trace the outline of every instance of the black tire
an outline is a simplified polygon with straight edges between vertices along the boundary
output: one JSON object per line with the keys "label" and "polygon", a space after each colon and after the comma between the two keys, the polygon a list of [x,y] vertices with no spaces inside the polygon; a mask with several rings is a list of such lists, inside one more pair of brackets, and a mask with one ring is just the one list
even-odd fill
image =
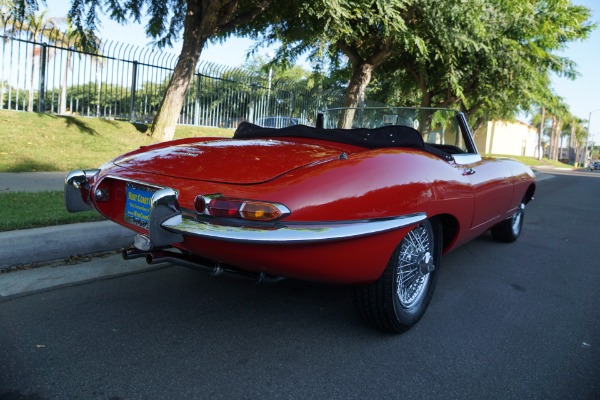
{"label": "black tire", "polygon": [[[376,281],[370,284],[360,285],[355,288],[355,302],[358,312],[365,321],[379,329],[392,333],[401,333],[413,326],[425,313],[434,291],[440,266],[442,247],[442,236],[441,226],[437,223],[425,220],[409,232],[394,251],[381,277]],[[404,275],[405,281],[402,286],[400,280]]]}
{"label": "black tire", "polygon": [[524,215],[525,203],[521,202],[520,206],[512,216],[499,223],[491,228],[491,232],[494,239],[501,242],[510,243],[517,240],[521,233],[524,221]]}

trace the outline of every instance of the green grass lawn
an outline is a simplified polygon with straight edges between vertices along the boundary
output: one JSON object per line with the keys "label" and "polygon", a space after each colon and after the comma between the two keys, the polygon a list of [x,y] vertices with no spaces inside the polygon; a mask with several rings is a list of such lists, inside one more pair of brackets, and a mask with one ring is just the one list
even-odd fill
{"label": "green grass lawn", "polygon": [[504,155],[489,155],[489,154],[485,156],[494,157],[502,157],[511,158],[519,161],[526,165],[531,167],[535,167],[546,166],[561,168],[573,168],[573,166],[564,163],[543,158],[542,160],[538,160],[537,158],[533,157],[524,156]]}
{"label": "green grass lawn", "polygon": [[[53,115],[0,110],[0,172],[70,171],[75,169],[96,168],[118,155],[156,141],[147,135],[149,125],[104,119]],[[94,211],[68,213],[64,208],[63,191],[36,193],[0,193],[0,231],[6,231],[61,224],[102,220],[104,218]],[[234,130],[185,126],[178,126],[175,137],[214,136],[231,137]]]}
{"label": "green grass lawn", "polygon": [[[67,171],[76,169],[95,168],[102,165],[107,161],[119,155],[155,141],[147,135],[149,125],[104,119],[54,115],[0,110],[0,172]],[[232,136],[233,130],[227,129],[178,126],[175,138],[199,136]]]}
{"label": "green grass lawn", "polygon": [[[148,125],[106,119],[31,113],[0,110],[0,172],[70,171],[75,169],[96,168],[113,158],[126,152],[155,141],[147,135]],[[0,193],[0,231],[4,231],[78,222],[101,220],[101,216],[95,211],[70,214],[64,209],[63,192],[45,192],[43,193]],[[178,126],[174,138],[209,136],[218,136],[231,137],[234,130],[226,129],[184,126]],[[539,161],[532,157],[507,156],[534,167],[544,165],[563,167],[571,167],[561,163],[545,160]]]}
{"label": "green grass lawn", "polygon": [[105,219],[100,214],[93,210],[76,213],[70,213],[66,211],[64,204],[64,195],[62,191],[33,193],[29,192],[0,193],[0,231],[6,231],[81,222],[98,221]]}

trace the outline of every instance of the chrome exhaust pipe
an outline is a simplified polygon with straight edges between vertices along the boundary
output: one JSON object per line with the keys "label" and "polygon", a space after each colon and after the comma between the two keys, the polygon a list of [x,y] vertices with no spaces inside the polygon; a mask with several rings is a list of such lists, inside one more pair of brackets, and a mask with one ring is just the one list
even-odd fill
{"label": "chrome exhaust pipe", "polygon": [[216,262],[215,265],[211,265],[203,260],[195,259],[192,258],[179,253],[163,250],[158,250],[156,251],[149,252],[145,255],[146,259],[146,262],[151,265],[159,263],[166,262],[196,269],[199,269],[208,272],[212,275],[217,276],[219,275],[219,267]]}
{"label": "chrome exhaust pipe", "polygon": [[166,250],[158,250],[145,253],[146,261],[149,265],[166,262],[208,272],[212,277],[223,276],[227,276],[251,280],[255,283],[276,283],[286,278],[269,276],[262,272],[258,273],[240,270],[234,267],[228,266],[215,262]]}
{"label": "chrome exhaust pipe", "polygon": [[147,251],[140,250],[134,247],[135,248],[130,248],[122,250],[122,258],[125,260],[130,260],[145,257],[149,254],[148,253]]}

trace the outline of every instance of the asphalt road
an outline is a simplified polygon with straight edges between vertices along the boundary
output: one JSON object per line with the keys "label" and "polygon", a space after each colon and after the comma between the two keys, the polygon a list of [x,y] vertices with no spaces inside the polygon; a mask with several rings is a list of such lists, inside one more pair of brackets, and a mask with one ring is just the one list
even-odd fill
{"label": "asphalt road", "polygon": [[498,244],[488,234],[445,256],[438,286],[428,312],[415,328],[399,336],[379,333],[364,325],[354,312],[350,288],[291,281],[262,286],[231,279],[218,279],[180,267],[171,267],[13,298],[0,303],[0,399],[250,399],[259,398],[308,399],[386,398],[419,399],[600,399],[600,173],[564,173],[540,180],[535,201],[527,208],[524,232],[515,244]]}

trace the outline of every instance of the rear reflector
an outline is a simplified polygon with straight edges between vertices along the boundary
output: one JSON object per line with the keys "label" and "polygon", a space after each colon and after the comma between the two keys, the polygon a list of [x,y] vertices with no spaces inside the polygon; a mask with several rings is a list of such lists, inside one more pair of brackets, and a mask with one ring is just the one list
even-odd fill
{"label": "rear reflector", "polygon": [[194,202],[194,206],[195,210],[197,213],[201,214],[205,213],[207,204],[206,203],[206,199],[202,196],[200,195],[195,198]]}

